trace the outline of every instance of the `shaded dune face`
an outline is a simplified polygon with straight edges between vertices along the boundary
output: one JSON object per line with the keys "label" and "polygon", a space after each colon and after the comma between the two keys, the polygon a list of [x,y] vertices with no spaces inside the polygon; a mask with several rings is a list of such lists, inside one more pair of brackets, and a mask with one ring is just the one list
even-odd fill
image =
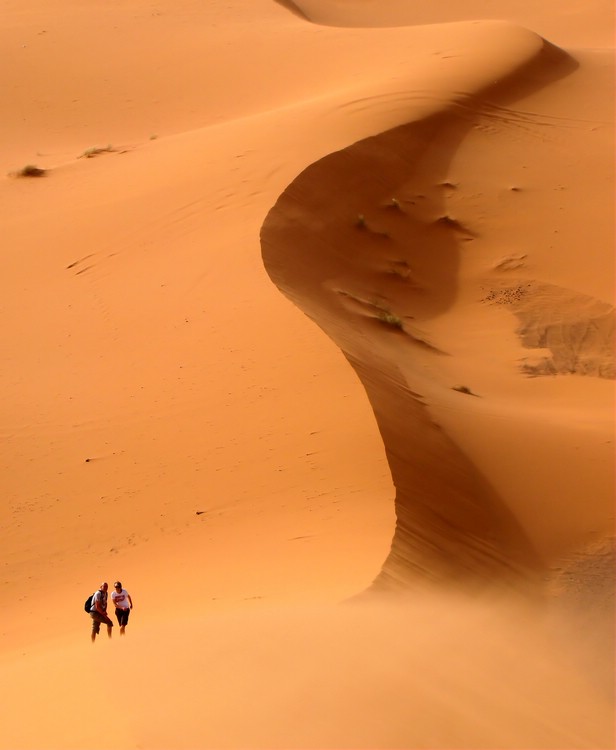
{"label": "shaded dune face", "polygon": [[289,185],[267,216],[260,233],[264,265],[273,282],[340,347],[365,388],[379,426],[396,491],[396,527],[390,552],[372,588],[385,590],[434,585],[467,585],[474,590],[494,585],[532,592],[543,566],[513,514],[462,451],[433,420],[420,395],[422,369],[447,356],[422,330],[422,324],[450,308],[457,292],[459,257],[472,232],[444,212],[447,166],[465,134],[481,116],[571,71],[575,65],[565,54],[546,43],[536,58],[510,77],[480,94],[463,95],[438,114],[360,141],[311,165]]}
{"label": "shaded dune face", "polygon": [[273,0],[275,2],[291,12],[293,14],[305,20],[309,20],[309,17],[304,13],[302,9],[291,0]]}

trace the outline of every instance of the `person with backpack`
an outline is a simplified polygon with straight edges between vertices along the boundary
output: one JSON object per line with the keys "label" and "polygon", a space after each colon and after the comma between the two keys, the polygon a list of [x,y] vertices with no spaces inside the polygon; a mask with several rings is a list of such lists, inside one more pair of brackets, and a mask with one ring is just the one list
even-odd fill
{"label": "person with backpack", "polygon": [[133,607],[132,599],[129,593],[122,587],[122,583],[119,581],[114,582],[114,590],[111,595],[115,608],[115,612],[120,628],[120,633],[122,636],[125,632],[125,628],[128,622],[130,611]]}
{"label": "person with backpack", "polygon": [[107,627],[108,638],[112,638],[112,631],[113,623],[107,614],[107,599],[108,583],[103,581],[98,590],[92,595],[91,601],[90,614],[92,621],[92,626],[91,639],[93,643],[100,631],[100,626],[103,622]]}

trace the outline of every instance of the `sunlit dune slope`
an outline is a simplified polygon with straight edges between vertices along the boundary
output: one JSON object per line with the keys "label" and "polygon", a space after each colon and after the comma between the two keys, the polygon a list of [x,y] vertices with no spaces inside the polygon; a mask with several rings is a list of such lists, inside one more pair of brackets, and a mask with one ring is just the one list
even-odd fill
{"label": "sunlit dune slope", "polygon": [[[5,177],[0,186],[6,252],[2,291],[5,314],[13,323],[5,329],[6,438],[2,457],[5,473],[6,589],[21,605],[2,631],[9,644],[50,633],[58,579],[73,590],[79,602],[95,581],[119,574],[141,592],[146,615],[161,587],[180,587],[185,608],[196,600],[210,607],[303,595],[340,599],[368,587],[387,555],[395,524],[391,480],[370,408],[360,384],[333,344],[286,303],[263,271],[258,244],[259,228],[268,209],[299,172],[334,149],[435,111],[458,90],[473,90],[521,59],[532,58],[541,41],[534,33],[502,23],[455,24],[423,30],[379,29],[371,43],[382,50],[381,69],[370,71],[363,50],[371,31],[330,29],[324,39],[312,25],[287,26],[288,15],[276,5],[287,35],[297,34],[304,51],[339,48],[367,75],[359,81],[337,66],[338,84],[319,96],[293,101],[301,92],[286,92],[287,105],[170,137],[105,150],[92,158],[80,158],[81,130],[73,133],[72,161],[43,161],[49,172],[38,181]],[[444,39],[452,40],[458,56],[448,60],[439,53]],[[31,617],[37,603],[46,602],[42,619]]]}
{"label": "sunlit dune slope", "polygon": [[[548,43],[497,83],[471,94],[460,95],[439,113],[358,143],[312,164],[286,189],[261,229],[264,263],[274,282],[339,345],[363,382],[376,415],[396,488],[397,527],[390,555],[377,582],[380,587],[430,581],[515,584],[539,576],[561,556],[611,533],[614,490],[610,412],[612,402],[614,310],[604,271],[611,261],[610,189],[590,201],[579,179],[588,162],[574,159],[582,147],[592,162],[594,179],[607,186],[611,167],[598,161],[610,149],[609,104],[602,109],[595,98],[585,118],[578,117],[580,103],[589,99],[583,81],[604,59],[586,60],[582,70],[570,56]],[[565,388],[597,418],[591,429],[574,419],[563,430],[559,388],[528,376],[567,376]],[[595,459],[592,479],[575,465],[562,466],[563,451],[583,435],[590,440]],[[551,86],[567,86],[568,106],[551,111]],[[590,228],[597,262],[588,263],[578,244]],[[586,206],[597,222],[591,224],[583,215]],[[574,235],[569,231],[576,218],[581,220]],[[468,422],[474,439],[465,440]]]}

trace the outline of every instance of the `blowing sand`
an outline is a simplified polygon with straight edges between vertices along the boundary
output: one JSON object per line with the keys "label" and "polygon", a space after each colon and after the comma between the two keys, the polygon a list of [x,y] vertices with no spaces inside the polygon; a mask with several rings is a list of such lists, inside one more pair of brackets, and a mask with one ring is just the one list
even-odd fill
{"label": "blowing sand", "polygon": [[[398,0],[132,0],[118,4],[3,0],[0,24],[0,231],[2,246],[2,585],[6,611],[0,629],[0,747],[9,750],[49,748],[612,748],[614,738],[614,99],[613,8],[608,0],[415,4]],[[91,638],[82,602],[99,584],[120,578],[136,603],[125,636]]]}

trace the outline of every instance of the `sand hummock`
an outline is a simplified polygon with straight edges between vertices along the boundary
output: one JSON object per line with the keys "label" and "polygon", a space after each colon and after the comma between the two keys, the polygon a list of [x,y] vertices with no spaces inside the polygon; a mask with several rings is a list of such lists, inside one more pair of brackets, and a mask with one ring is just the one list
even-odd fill
{"label": "sand hummock", "polygon": [[[614,122],[613,7],[605,0],[442,2],[422,7],[400,0],[138,0],[117,4],[5,2],[0,22],[3,102],[0,123],[2,273],[2,586],[8,606],[1,630],[0,748],[11,750],[107,748],[540,748],[610,748],[614,746]],[[90,623],[81,603],[102,582],[120,579],[135,601],[126,635],[90,642]]]}

